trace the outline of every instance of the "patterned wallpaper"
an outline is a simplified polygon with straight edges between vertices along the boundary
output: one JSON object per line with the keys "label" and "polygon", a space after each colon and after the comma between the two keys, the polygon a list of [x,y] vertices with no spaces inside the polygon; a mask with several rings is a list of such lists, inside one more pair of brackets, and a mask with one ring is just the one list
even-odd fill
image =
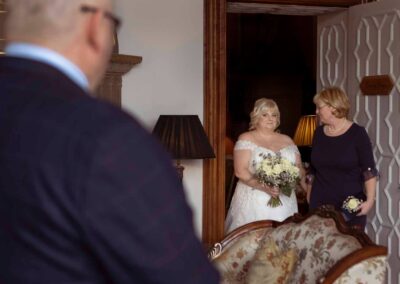
{"label": "patterned wallpaper", "polygon": [[[352,107],[350,114],[354,121],[366,127],[372,143],[374,156],[380,173],[376,198],[376,205],[368,216],[367,233],[374,242],[388,247],[388,266],[386,283],[400,283],[400,214],[399,208],[400,200],[400,74],[399,60],[400,56],[400,0],[383,0],[376,3],[356,6],[349,9],[347,13],[332,14],[318,17],[318,89],[330,85],[339,85],[348,92]],[[363,96],[359,86],[363,76],[388,74],[392,79],[395,85],[390,94],[386,96]]]}

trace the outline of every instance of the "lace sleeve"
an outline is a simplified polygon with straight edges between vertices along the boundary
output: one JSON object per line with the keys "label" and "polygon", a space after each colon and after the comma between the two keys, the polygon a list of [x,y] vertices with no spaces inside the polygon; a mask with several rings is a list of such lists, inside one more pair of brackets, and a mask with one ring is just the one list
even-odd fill
{"label": "lace sleeve", "polygon": [[360,132],[357,138],[357,151],[359,159],[359,163],[363,180],[366,181],[374,177],[379,178],[379,173],[376,167],[373,155],[372,148],[372,144],[370,139],[365,129],[361,128]]}
{"label": "lace sleeve", "polygon": [[372,168],[368,167],[367,169],[362,172],[362,174],[364,182],[367,181],[372,178],[376,177],[377,180],[379,180],[379,172],[376,168]]}
{"label": "lace sleeve", "polygon": [[297,146],[295,145],[291,145],[295,154],[297,154],[301,156],[301,154]]}
{"label": "lace sleeve", "polygon": [[255,146],[255,144],[250,141],[244,140],[238,140],[235,145],[234,148],[235,152],[237,150],[253,150]]}

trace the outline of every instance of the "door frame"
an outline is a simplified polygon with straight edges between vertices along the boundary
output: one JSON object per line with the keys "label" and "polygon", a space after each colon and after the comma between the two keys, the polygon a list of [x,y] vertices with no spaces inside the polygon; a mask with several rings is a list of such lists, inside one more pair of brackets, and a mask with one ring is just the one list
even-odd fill
{"label": "door frame", "polygon": [[209,248],[214,243],[222,239],[224,234],[225,206],[225,157],[226,109],[226,30],[227,0],[204,0],[204,113],[203,117],[205,130],[214,149],[216,155],[215,159],[205,160],[203,164],[203,209],[202,236],[204,245]]}
{"label": "door frame", "polygon": [[203,117],[205,130],[214,149],[216,155],[215,159],[205,160],[203,164],[203,197],[202,234],[203,244],[208,248],[216,242],[222,240],[224,233],[225,207],[225,145],[226,123],[226,56],[227,52],[226,39],[226,23],[228,7],[228,3],[240,3],[257,5],[261,9],[267,5],[275,4],[280,6],[284,12],[286,5],[291,5],[326,8],[327,7],[336,7],[347,8],[351,6],[368,2],[372,2],[375,0],[330,0],[323,3],[315,0],[210,0],[204,0],[204,112]]}

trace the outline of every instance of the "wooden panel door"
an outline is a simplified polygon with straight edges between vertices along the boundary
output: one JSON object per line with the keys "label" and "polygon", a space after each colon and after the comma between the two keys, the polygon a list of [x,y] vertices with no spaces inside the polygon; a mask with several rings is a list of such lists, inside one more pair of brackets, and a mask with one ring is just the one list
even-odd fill
{"label": "wooden panel door", "polygon": [[[336,84],[346,90],[351,100],[351,116],[355,122],[366,127],[373,145],[374,156],[381,175],[378,184],[376,207],[368,215],[367,234],[377,243],[389,247],[389,262],[387,278],[387,283],[400,283],[400,213],[399,209],[400,201],[400,59],[400,0],[382,0],[378,2],[354,6],[344,13],[323,16],[318,18],[318,89]],[[363,76],[388,74],[396,84],[389,96],[365,96],[361,93],[360,86]]]}

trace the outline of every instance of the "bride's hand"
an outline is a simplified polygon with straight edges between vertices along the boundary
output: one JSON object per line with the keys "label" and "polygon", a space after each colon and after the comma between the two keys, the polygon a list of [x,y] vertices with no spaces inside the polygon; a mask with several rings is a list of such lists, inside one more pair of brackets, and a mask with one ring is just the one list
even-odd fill
{"label": "bride's hand", "polygon": [[264,187],[264,191],[273,197],[278,197],[280,192],[279,190],[280,189],[276,187],[272,187],[265,185]]}

